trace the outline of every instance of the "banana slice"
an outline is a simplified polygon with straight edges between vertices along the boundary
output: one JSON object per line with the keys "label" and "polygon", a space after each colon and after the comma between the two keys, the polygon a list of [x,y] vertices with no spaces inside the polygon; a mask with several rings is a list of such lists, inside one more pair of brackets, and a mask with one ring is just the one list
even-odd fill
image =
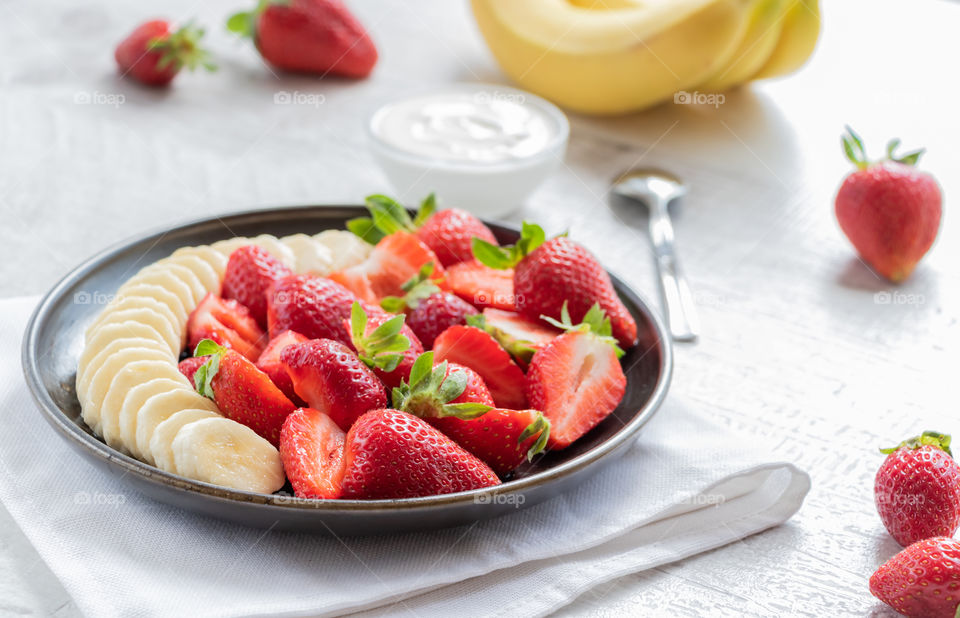
{"label": "banana slice", "polygon": [[168,305],[150,297],[125,295],[114,299],[87,328],[87,338],[101,324],[108,319],[111,314],[129,309],[147,308],[163,316],[174,331],[180,331],[180,320]]}
{"label": "banana slice", "polygon": [[[181,297],[172,291],[161,285],[146,283],[138,283],[128,286],[123,286],[117,293],[118,298],[135,297],[148,297],[166,305],[174,313],[179,328],[183,329],[189,316],[189,312]],[[189,295],[189,288],[180,282],[184,289]]]}
{"label": "banana slice", "polygon": [[192,288],[172,272],[161,268],[162,269],[142,270],[120,287],[117,294],[122,295],[128,294],[128,290],[133,290],[145,286],[157,286],[176,296],[187,315],[191,312],[196,305]]}
{"label": "banana slice", "polygon": [[151,464],[155,463],[150,448],[150,441],[157,426],[172,415],[182,410],[189,409],[204,409],[214,412],[218,412],[216,405],[207,398],[202,396],[194,390],[186,386],[156,395],[147,400],[139,410],[137,414],[136,425],[136,448],[143,460]]}
{"label": "banana slice", "polygon": [[191,422],[207,418],[216,418],[221,415],[208,410],[194,409],[188,409],[177,412],[160,423],[155,429],[149,445],[156,467],[167,472],[177,473],[175,465],[172,443],[178,432],[183,426]]}
{"label": "banana slice", "polygon": [[160,261],[159,263],[172,265],[175,264],[183,266],[191,271],[200,281],[206,291],[219,295],[221,286],[221,278],[213,267],[206,261],[196,255],[186,253],[175,256],[171,256]]}
{"label": "banana slice", "polygon": [[119,415],[119,428],[120,440],[126,447],[129,452],[139,459],[144,459],[136,445],[136,424],[139,411],[148,400],[156,395],[183,388],[182,374],[175,370],[178,375],[174,375],[171,371],[164,369],[156,372],[151,380],[131,388],[124,397]]}
{"label": "banana slice", "polygon": [[171,257],[177,257],[185,255],[193,255],[207,262],[214,270],[221,280],[226,269],[227,258],[219,252],[208,245],[192,247],[183,247],[174,251]]}
{"label": "banana slice", "polygon": [[111,324],[117,324],[131,321],[151,326],[161,335],[162,339],[168,346],[175,359],[181,351],[180,343],[182,335],[168,320],[163,314],[147,307],[139,307],[141,308],[123,309],[116,311],[107,311],[101,319],[100,325],[88,335],[90,338],[104,326]]}
{"label": "banana slice", "polygon": [[276,237],[268,234],[261,234],[249,240],[261,247],[278,259],[291,268],[295,268],[296,262],[293,252]]}
{"label": "banana slice", "polygon": [[331,272],[350,267],[361,262],[367,258],[371,252],[373,247],[350,232],[341,230],[326,230],[313,237],[315,241],[326,247],[333,257],[333,262],[330,267]]}
{"label": "banana slice", "polygon": [[111,340],[108,344],[100,348],[89,360],[78,366],[77,383],[87,385],[92,374],[111,356],[122,350],[130,348],[149,348],[169,355],[169,347],[159,339],[139,337],[123,337]]}
{"label": "banana slice", "polygon": [[[120,417],[126,397],[130,391],[140,385],[155,380],[157,376],[164,375],[173,376],[171,372],[166,369],[170,367],[169,361],[141,360],[127,364],[114,376],[107,390],[100,408],[99,420],[100,424],[101,436],[108,445],[128,453],[133,452],[124,439],[120,425]],[[180,387],[190,388],[189,382],[181,373],[178,378],[168,378]]]}
{"label": "banana slice", "polygon": [[101,421],[101,407],[112,380],[123,367],[129,364],[140,361],[157,361],[161,364],[168,365],[172,364],[168,354],[145,348],[127,348],[116,353],[107,358],[101,366],[94,371],[84,389],[86,396],[81,402],[84,422],[97,434],[102,436]]}
{"label": "banana slice", "polygon": [[[162,336],[156,329],[148,325],[132,321],[128,322],[103,325],[94,332],[86,343],[78,361],[76,384],[76,390],[78,398],[81,402],[85,400],[85,387],[88,381],[87,374],[94,358],[98,356],[101,351],[115,340],[141,338],[153,341],[156,345],[152,347],[169,353],[169,348]],[[171,354],[171,361],[175,360]]]}
{"label": "banana slice", "polygon": [[331,272],[334,259],[333,254],[327,246],[318,242],[312,237],[305,234],[296,234],[279,239],[280,241],[292,251],[295,260],[294,271],[298,273],[306,273],[325,276]]}
{"label": "banana slice", "polygon": [[279,490],[284,484],[285,478],[279,453],[275,447],[246,426],[226,418],[209,418],[195,421],[185,425],[179,430],[172,444],[175,470],[182,476],[220,486],[241,490],[269,494]]}
{"label": "banana slice", "polygon": [[215,242],[210,245],[213,250],[219,253],[226,259],[237,249],[245,245],[256,244],[249,237],[235,237]]}
{"label": "banana slice", "polygon": [[173,275],[182,281],[190,288],[191,296],[191,301],[187,306],[192,311],[200,301],[207,294],[207,289],[199,277],[188,268],[180,264],[165,262],[161,260],[143,269],[138,274],[132,281],[145,274],[150,275],[158,271],[166,271]]}

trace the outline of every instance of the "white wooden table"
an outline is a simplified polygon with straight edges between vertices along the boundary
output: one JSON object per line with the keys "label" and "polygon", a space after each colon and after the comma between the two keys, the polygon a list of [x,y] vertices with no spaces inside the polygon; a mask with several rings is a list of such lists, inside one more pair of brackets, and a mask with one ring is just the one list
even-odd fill
{"label": "white wooden table", "polygon": [[[621,167],[635,162],[670,168],[693,184],[676,218],[678,244],[702,314],[703,336],[697,345],[678,345],[672,397],[686,399],[810,471],[814,484],[805,506],[790,523],[727,547],[659,569],[622,578],[587,595],[567,610],[570,615],[668,614],[675,615],[886,615],[866,590],[869,574],[897,549],[882,528],[872,505],[872,477],[881,460],[875,448],[930,427],[960,434],[957,369],[960,364],[960,224],[949,210],[960,191],[960,122],[957,118],[960,6],[940,1],[849,0],[825,3],[822,43],[809,67],[791,78],[733,92],[718,110],[668,104],[639,116],[604,120],[573,118],[572,148],[566,165],[510,220],[538,219],[554,232],[568,227],[608,265],[657,300],[642,213],[609,203],[606,184]],[[81,259],[125,236],[190,217],[270,204],[355,202],[370,191],[392,191],[366,152],[360,123],[380,102],[428,84],[455,81],[503,81],[473,25],[465,2],[445,0],[351,2],[381,47],[382,59],[373,78],[360,84],[276,77],[218,27],[228,13],[247,2],[170,0],[147,9],[140,3],[100,0],[80,5],[63,0],[42,0],[0,4],[0,247],[0,296],[40,293]],[[900,136],[907,147],[927,146],[921,165],[938,176],[947,197],[945,219],[937,245],[907,284],[893,289],[856,261],[832,214],[833,194],[847,168],[838,141],[845,122],[860,130],[877,156],[888,137]],[[220,52],[222,68],[216,75],[181,76],[170,94],[155,94],[115,80],[112,64],[112,44],[152,10],[178,18],[197,17],[211,26],[210,43]],[[0,511],[0,613],[74,615],[78,610],[6,513]],[[277,91],[324,94],[322,106],[274,104]]]}

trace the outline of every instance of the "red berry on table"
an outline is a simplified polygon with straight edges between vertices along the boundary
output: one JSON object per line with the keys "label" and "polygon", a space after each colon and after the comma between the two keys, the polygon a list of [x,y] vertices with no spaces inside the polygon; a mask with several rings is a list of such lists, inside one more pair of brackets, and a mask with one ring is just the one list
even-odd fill
{"label": "red berry on table", "polygon": [[310,339],[326,338],[348,343],[349,339],[342,326],[343,320],[349,318],[352,305],[357,299],[354,294],[339,284],[326,278],[310,275],[295,275],[280,279],[271,287],[267,295],[267,307],[268,329],[273,338],[285,331],[292,330],[301,334]]}
{"label": "red berry on table", "polygon": [[881,519],[891,536],[903,546],[934,536],[952,536],[960,525],[960,467],[950,453],[950,436],[928,431],[919,436],[906,440],[896,447],[880,450],[888,455],[877,473],[874,486],[876,506]]}
{"label": "red berry on table", "polygon": [[128,76],[144,84],[152,86],[167,86],[183,67],[192,70],[199,65],[211,70],[215,69],[206,51],[198,45],[205,31],[190,24],[185,25],[176,31],[171,33],[170,23],[165,20],[152,20],[139,26],[118,45],[115,51],[115,59],[123,76]]}
{"label": "red berry on table", "polygon": [[392,313],[407,312],[406,323],[415,334],[425,348],[432,348],[435,338],[448,327],[459,324],[465,324],[467,317],[479,313],[475,307],[452,294],[444,292],[429,278],[433,271],[433,264],[429,263],[422,268],[418,274],[403,285],[404,295],[386,297],[381,302],[381,307]]}
{"label": "red berry on table", "polygon": [[452,326],[439,335],[433,344],[437,363],[446,360],[471,368],[479,374],[489,389],[497,406],[512,409],[523,409],[527,407],[527,399],[525,395],[525,377],[523,372],[511,357],[491,335],[481,329],[471,326]]}
{"label": "red berry on table", "polygon": [[349,499],[394,499],[447,494],[498,485],[501,481],[488,466],[425,421],[405,412],[389,409],[369,411],[356,421],[346,436],[344,451],[344,473],[341,497]]}
{"label": "red berry on table", "polygon": [[414,363],[423,350],[423,346],[410,328],[404,322],[404,317],[391,314],[374,307],[369,312],[364,310],[359,302],[355,302],[351,310],[350,320],[343,320],[343,329],[348,334],[350,346],[355,350],[359,358],[369,366],[389,390],[398,386],[402,380],[407,378]]}
{"label": "red berry on table", "polygon": [[233,300],[225,300],[209,292],[191,313],[187,322],[187,342],[191,351],[203,340],[208,339],[235,350],[249,360],[254,362],[258,359],[266,344],[266,336],[246,307]]}
{"label": "red berry on table", "polygon": [[478,239],[473,243],[474,253],[479,261],[493,268],[514,268],[513,284],[517,312],[532,319],[538,319],[543,315],[557,320],[565,303],[573,320],[581,321],[594,304],[598,304],[611,322],[613,335],[624,348],[632,347],[637,341],[637,326],[632,316],[619,298],[608,274],[591,253],[565,236],[560,236],[547,240],[540,226],[524,222],[521,237],[515,246],[497,247]]}
{"label": "red berry on table", "polygon": [[235,300],[248,308],[251,314],[262,328],[267,329],[267,292],[276,281],[293,273],[286,265],[262,248],[254,244],[238,248],[231,253],[224,274],[221,293],[223,298]]}
{"label": "red berry on table", "polygon": [[418,273],[422,267],[428,263],[432,263],[436,266],[432,278],[438,280],[443,277],[443,269],[438,264],[437,256],[414,235],[404,231],[399,231],[386,236],[378,242],[366,260],[342,270],[330,274],[330,278],[351,291],[360,299],[371,304],[378,304],[384,297],[404,295],[403,285]]}
{"label": "red berry on table", "polygon": [[267,374],[273,382],[294,404],[299,405],[305,403],[296,393],[291,379],[281,359],[281,353],[288,346],[309,341],[307,337],[293,331],[285,331],[270,341],[256,362],[257,368]]}
{"label": "red berry on table", "polygon": [[868,161],[861,138],[848,127],[843,139],[844,152],[858,168],[845,178],[836,196],[835,211],[839,225],[863,260],[879,274],[894,282],[901,282],[912,273],[916,265],[931,247],[938,233],[942,209],[942,196],[940,188],[933,176],[916,169],[915,165],[923,151],[916,151],[900,157],[893,155],[900,141],[895,139],[888,144],[886,159],[876,162]]}
{"label": "red berry on table", "polygon": [[224,416],[247,426],[274,445],[279,445],[280,431],[285,419],[295,408],[294,404],[277,388],[266,374],[261,371],[251,362],[233,350],[219,345],[211,340],[204,340],[196,347],[195,356],[209,356],[207,362],[198,369],[194,376],[194,383],[198,392],[214,401]]}
{"label": "red berry on table", "polygon": [[281,360],[292,381],[296,393],[313,408],[328,415],[345,432],[359,416],[368,411],[385,407],[388,402],[384,386],[371,369],[346,345],[329,339],[316,339],[286,347],[281,354]]}
{"label": "red berry on table", "polygon": [[872,594],[898,612],[906,616],[920,618],[954,618],[960,603],[960,542],[948,537],[933,537],[910,545],[881,566],[870,578],[869,585]]}
{"label": "red berry on table", "polygon": [[344,471],[343,450],[346,433],[327,415],[312,408],[300,408],[290,414],[285,420],[281,430],[279,450],[285,473],[297,497],[313,499],[335,499],[340,497]]}
{"label": "red berry on table", "polygon": [[355,78],[365,78],[372,70],[378,58],[376,48],[363,26],[339,0],[267,0],[261,2],[254,11],[234,14],[227,22],[228,29],[241,35],[253,38],[259,52],[265,60],[274,66],[288,71]]}
{"label": "red berry on table", "polygon": [[551,432],[548,447],[552,449],[565,448],[592,429],[614,411],[625,393],[626,379],[618,359],[619,350],[612,335],[609,321],[596,305],[588,311],[583,323],[573,326],[565,305],[561,311],[562,321],[556,323],[568,331],[555,339],[541,351],[534,355],[526,376],[526,392],[530,407],[541,410],[551,423]]}

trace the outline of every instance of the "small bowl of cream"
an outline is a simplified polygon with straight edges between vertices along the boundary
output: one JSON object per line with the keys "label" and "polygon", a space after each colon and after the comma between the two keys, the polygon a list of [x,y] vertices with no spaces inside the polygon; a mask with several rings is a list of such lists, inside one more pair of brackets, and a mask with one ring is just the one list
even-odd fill
{"label": "small bowl of cream", "polygon": [[562,162],[569,134],[569,124],[563,112],[552,104],[530,93],[497,85],[475,84],[454,84],[388,103],[376,111],[369,120],[368,129],[372,153],[396,191],[416,201],[432,192],[446,205],[463,208],[480,216],[497,217],[516,209]]}

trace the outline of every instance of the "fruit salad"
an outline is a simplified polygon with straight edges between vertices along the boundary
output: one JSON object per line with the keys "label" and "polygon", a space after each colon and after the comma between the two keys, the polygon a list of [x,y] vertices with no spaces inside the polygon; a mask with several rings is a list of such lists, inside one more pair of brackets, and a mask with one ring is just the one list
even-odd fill
{"label": "fruit salad", "polygon": [[619,405],[627,385],[618,357],[636,343],[637,325],[616,294],[607,273],[587,250],[565,236],[548,239],[540,226],[526,222],[516,245],[501,246],[483,222],[458,209],[438,210],[431,195],[415,216],[385,195],[366,199],[371,216],[349,221],[349,231],[331,230],[312,236],[234,238],[205,246],[183,248],[143,269],[120,287],[116,297],[88,327],[75,382],[85,424],[111,447],[167,472],[232,489],[271,494],[289,486],[297,497],[308,499],[397,499],[444,494],[498,485],[520,466],[547,451],[566,448],[594,428]]}

